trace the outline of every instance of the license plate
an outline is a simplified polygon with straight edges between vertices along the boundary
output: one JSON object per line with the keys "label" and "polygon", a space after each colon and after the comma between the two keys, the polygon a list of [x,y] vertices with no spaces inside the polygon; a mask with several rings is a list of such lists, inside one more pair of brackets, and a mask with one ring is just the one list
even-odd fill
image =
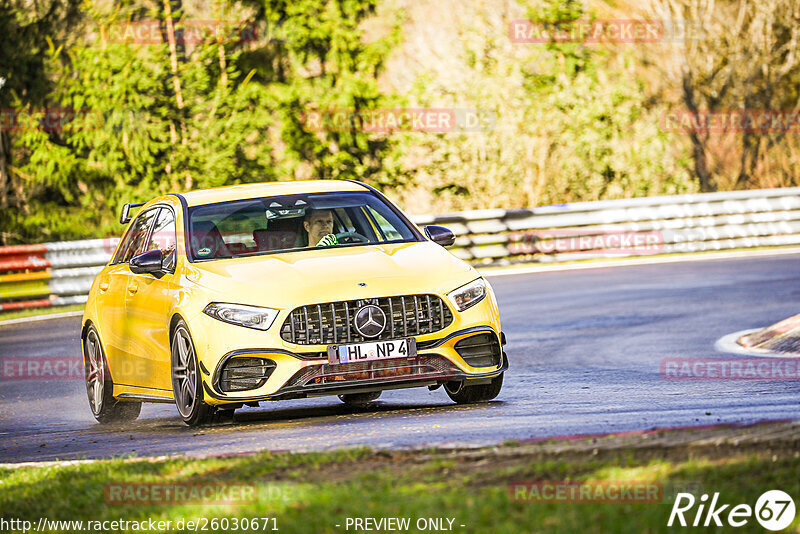
{"label": "license plate", "polygon": [[398,358],[407,358],[416,356],[416,343],[414,338],[362,343],[356,344],[330,345],[327,350],[329,363],[334,364],[360,362]]}

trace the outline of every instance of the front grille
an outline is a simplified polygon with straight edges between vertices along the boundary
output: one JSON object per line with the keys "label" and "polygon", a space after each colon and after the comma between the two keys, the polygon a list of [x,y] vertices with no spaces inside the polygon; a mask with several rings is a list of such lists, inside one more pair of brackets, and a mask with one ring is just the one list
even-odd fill
{"label": "front grille", "polygon": [[[451,311],[441,298],[435,295],[408,295],[335,302],[304,306],[294,309],[282,325],[281,336],[285,341],[301,345],[325,345],[341,343],[352,343],[400,338],[427,334],[444,329],[454,321]],[[368,338],[358,333],[353,324],[354,317],[359,308],[369,304],[380,307],[388,319],[385,330],[378,337]]]}
{"label": "front grille", "polygon": [[297,386],[301,387],[337,383],[352,383],[356,385],[360,382],[381,379],[386,381],[428,378],[442,380],[449,378],[460,372],[458,368],[444,357],[437,355],[425,355],[412,358],[399,358],[355,363],[314,365],[302,369],[287,382],[286,386]]}
{"label": "front grille", "polygon": [[456,343],[454,348],[467,364],[473,367],[487,367],[500,365],[502,351],[496,335],[487,333],[483,333],[462,339]]}

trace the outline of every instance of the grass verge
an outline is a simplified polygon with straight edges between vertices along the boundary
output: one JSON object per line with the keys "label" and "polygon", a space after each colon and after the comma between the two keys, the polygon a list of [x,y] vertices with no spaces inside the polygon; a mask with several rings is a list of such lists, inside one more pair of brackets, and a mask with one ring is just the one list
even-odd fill
{"label": "grass verge", "polygon": [[[776,423],[713,433],[689,430],[523,444],[508,443],[500,447],[466,450],[381,451],[361,449],[313,453],[266,452],[253,455],[198,459],[120,459],[74,464],[0,468],[0,518],[29,520],[36,525],[43,516],[49,520],[136,521],[172,521],[157,531],[260,532],[277,530],[292,533],[432,531],[511,533],[526,532],[563,532],[632,533],[681,531],[666,526],[676,491],[688,491],[699,499],[702,493],[720,492],[719,503],[754,505],[761,493],[778,488],[790,494],[800,506],[800,424]],[[661,490],[656,500],[625,502],[613,499],[602,502],[565,502],[531,490],[520,493],[513,485],[521,481],[579,481],[611,498],[610,488],[633,484],[657,485]],[[174,498],[157,505],[147,501],[181,485],[185,488],[218,488],[214,498],[193,502]],[[408,518],[409,529],[375,528],[354,528],[354,518]],[[752,516],[746,529],[726,528],[714,531],[744,532],[763,531]],[[102,531],[149,531],[139,525],[116,530],[110,523]],[[257,528],[242,528],[244,518],[260,518]],[[174,527],[179,520],[200,522],[195,526]],[[800,517],[787,530],[800,533]],[[116,504],[113,499],[133,501],[129,504]],[[63,526],[52,531],[76,531]],[[686,519],[694,519],[696,505]],[[219,503],[220,497],[237,502]]]}

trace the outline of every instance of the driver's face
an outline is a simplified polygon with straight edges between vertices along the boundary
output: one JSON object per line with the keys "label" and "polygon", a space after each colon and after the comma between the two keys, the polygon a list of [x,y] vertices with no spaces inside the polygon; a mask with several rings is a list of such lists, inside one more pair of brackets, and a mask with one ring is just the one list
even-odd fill
{"label": "driver's face", "polygon": [[332,233],[334,224],[332,212],[328,210],[314,211],[309,219],[303,223],[305,229],[308,234],[309,246],[314,246],[325,236]]}

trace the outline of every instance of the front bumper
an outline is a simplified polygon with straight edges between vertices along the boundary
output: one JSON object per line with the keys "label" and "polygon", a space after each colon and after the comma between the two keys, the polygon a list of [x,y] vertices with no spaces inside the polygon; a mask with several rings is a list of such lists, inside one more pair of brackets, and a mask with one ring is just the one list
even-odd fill
{"label": "front bumper", "polygon": [[[207,403],[215,405],[316,396],[416,387],[435,386],[451,380],[487,381],[505,371],[508,365],[507,358],[501,347],[500,364],[487,367],[472,367],[454,347],[462,339],[482,333],[492,334],[500,342],[505,340],[500,332],[499,315],[494,297],[491,293],[482,302],[462,313],[454,313],[455,319],[449,327],[434,333],[415,337],[417,345],[417,357],[348,364],[329,365],[325,345],[293,345],[282,340],[277,333],[277,328],[262,332],[222,323],[204,315],[196,316],[189,323],[198,353]],[[274,361],[275,369],[263,385],[251,390],[224,392],[219,388],[219,378],[224,362],[236,356],[256,357]],[[288,312],[283,311],[274,323],[280,325]]]}
{"label": "front bumper", "polygon": [[[284,400],[320,396],[440,385],[447,381],[467,380],[476,383],[490,380],[508,369],[507,355],[502,351],[500,364],[487,372],[470,372],[460,369],[448,359],[432,351],[427,351],[412,358],[401,358],[363,363],[330,365],[321,360],[303,367],[275,392],[267,395],[253,395],[251,391],[224,393],[204,381],[204,387],[207,398],[220,402],[250,402],[264,400]],[[459,340],[474,334],[492,331],[484,327],[458,333],[453,339]],[[259,357],[274,359],[275,353],[259,352]],[[233,357],[242,355],[253,356],[253,352],[248,351],[229,355]],[[218,372],[212,379],[213,386],[218,385]],[[396,371],[404,371],[392,376]]]}

